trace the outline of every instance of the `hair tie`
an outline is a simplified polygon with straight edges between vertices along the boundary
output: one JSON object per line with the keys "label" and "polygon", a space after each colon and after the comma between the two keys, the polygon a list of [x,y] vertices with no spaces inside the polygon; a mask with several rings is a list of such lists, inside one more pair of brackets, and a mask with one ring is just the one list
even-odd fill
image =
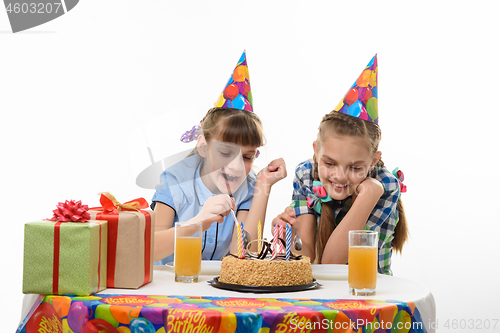
{"label": "hair tie", "polygon": [[400,192],[403,193],[407,192],[407,188],[406,185],[403,184],[404,178],[404,173],[396,167],[392,172],[393,175],[398,179],[400,186]]}
{"label": "hair tie", "polygon": [[199,131],[201,128],[201,126],[202,122],[200,121],[201,122],[197,125],[193,126],[191,130],[185,132],[181,137],[180,141],[185,142],[183,143],[188,143],[192,141],[197,139],[199,135]]}
{"label": "hair tie", "polygon": [[321,203],[325,202],[332,201],[332,199],[329,195],[324,187],[321,183],[320,181],[313,181],[313,185],[312,189],[313,191],[307,194],[307,206],[315,211],[319,214],[321,214]]}

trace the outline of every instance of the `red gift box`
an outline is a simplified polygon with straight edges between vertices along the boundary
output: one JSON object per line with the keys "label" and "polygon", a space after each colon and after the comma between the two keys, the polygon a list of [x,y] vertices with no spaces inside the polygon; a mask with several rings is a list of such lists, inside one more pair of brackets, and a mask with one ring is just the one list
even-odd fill
{"label": "red gift box", "polygon": [[129,288],[136,289],[152,281],[153,273],[154,229],[154,212],[150,210],[142,210],[150,206],[144,198],[135,199],[122,204],[117,201],[111,193],[101,193],[100,203],[103,207],[96,207],[89,210],[92,219],[99,220],[106,220],[108,224],[107,272],[107,288]]}

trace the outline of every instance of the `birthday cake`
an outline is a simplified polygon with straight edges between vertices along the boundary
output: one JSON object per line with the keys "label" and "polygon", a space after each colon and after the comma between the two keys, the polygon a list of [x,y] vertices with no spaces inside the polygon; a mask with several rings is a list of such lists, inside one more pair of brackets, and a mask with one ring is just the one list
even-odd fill
{"label": "birthday cake", "polygon": [[278,257],[272,260],[244,259],[239,259],[231,255],[223,258],[221,265],[219,281],[224,283],[251,286],[291,286],[307,284],[313,282],[312,270],[310,260],[308,257],[301,256],[287,261],[282,258]]}

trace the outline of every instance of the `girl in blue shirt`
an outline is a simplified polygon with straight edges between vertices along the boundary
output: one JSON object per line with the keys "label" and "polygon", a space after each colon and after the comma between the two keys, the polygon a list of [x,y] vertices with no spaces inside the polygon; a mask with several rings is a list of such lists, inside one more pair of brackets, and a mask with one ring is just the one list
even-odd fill
{"label": "girl in blue shirt", "polygon": [[[229,213],[230,208],[234,210],[239,221],[243,221],[244,229],[249,232],[252,239],[257,239],[257,230],[258,220],[264,222],[269,195],[272,185],[286,177],[286,168],[283,159],[275,160],[257,174],[252,169],[253,161],[259,155],[258,148],[265,144],[261,120],[252,110],[251,97],[245,53],[244,52],[215,108],[208,111],[198,128],[194,128],[180,139],[186,142],[196,138],[197,146],[189,156],[180,162],[164,171],[161,176],[161,183],[157,186],[151,207],[156,213],[156,225],[154,259],[158,265],[173,261],[174,243],[174,221],[200,221],[204,232],[202,236],[202,260],[219,260],[229,252],[237,254],[237,238],[235,224]],[[236,87],[236,92],[229,90]]]}

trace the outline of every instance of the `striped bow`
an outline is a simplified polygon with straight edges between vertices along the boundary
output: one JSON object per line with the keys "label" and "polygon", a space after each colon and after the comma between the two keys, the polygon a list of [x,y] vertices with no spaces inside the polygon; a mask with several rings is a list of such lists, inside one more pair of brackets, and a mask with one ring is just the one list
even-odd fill
{"label": "striped bow", "polygon": [[400,192],[403,193],[407,192],[407,188],[406,185],[403,184],[404,178],[404,173],[400,170],[397,168],[395,168],[392,172],[393,175],[398,179],[400,186]]}
{"label": "striped bow", "polygon": [[321,203],[324,202],[332,201],[332,199],[329,195],[324,187],[321,183],[320,181],[313,181],[313,186],[312,188],[313,192],[312,192],[307,195],[307,206],[315,211],[319,214],[321,214]]}

